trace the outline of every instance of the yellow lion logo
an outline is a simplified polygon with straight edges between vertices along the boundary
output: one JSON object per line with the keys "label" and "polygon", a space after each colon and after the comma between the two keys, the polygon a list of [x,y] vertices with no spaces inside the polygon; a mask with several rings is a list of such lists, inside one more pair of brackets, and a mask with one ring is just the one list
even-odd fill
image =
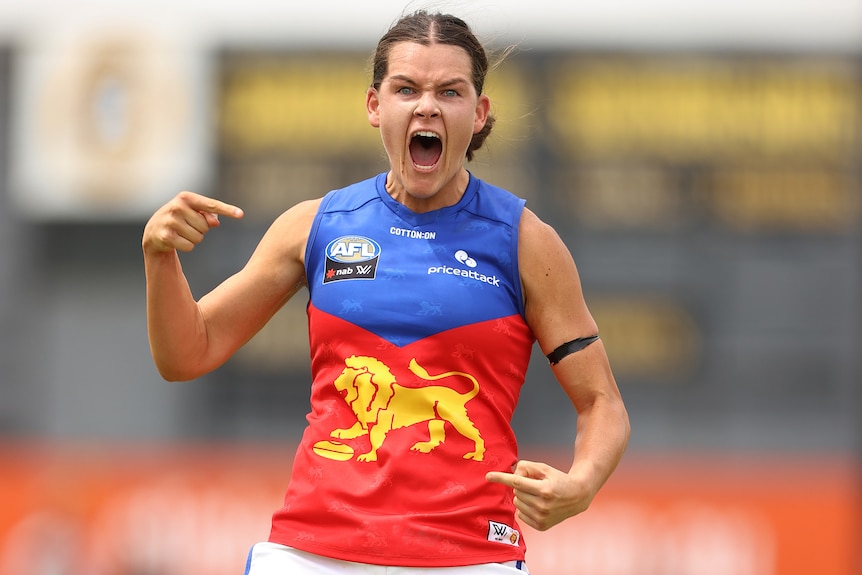
{"label": "yellow lion logo", "polygon": [[388,366],[373,357],[355,355],[345,359],[346,366],[334,383],[337,389],[345,394],[344,398],[356,416],[357,421],[351,428],[332,430],[331,437],[341,439],[351,439],[368,434],[371,446],[368,452],[357,457],[358,461],[376,461],[378,451],[390,431],[419,423],[428,422],[429,440],[415,443],[412,450],[428,453],[445,440],[444,426],[447,421],[463,436],[473,441],[475,448],[462,456],[466,459],[482,461],[485,450],[484,441],[467,414],[466,403],[476,396],[479,390],[478,381],[470,374],[454,371],[432,376],[412,358],[409,364],[410,372],[427,381],[434,381],[454,376],[467,377],[473,384],[472,390],[463,394],[445,386],[433,385],[420,388],[405,387],[397,383]]}

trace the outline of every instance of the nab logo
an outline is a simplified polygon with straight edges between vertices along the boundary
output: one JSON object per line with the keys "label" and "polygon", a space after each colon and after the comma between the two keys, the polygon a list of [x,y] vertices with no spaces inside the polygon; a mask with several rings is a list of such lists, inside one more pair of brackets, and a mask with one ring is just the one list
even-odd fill
{"label": "nab logo", "polygon": [[343,236],[330,242],[326,249],[326,265],[323,280],[324,284],[336,281],[350,279],[375,279],[378,260],[381,250],[380,245],[372,239],[360,236]]}

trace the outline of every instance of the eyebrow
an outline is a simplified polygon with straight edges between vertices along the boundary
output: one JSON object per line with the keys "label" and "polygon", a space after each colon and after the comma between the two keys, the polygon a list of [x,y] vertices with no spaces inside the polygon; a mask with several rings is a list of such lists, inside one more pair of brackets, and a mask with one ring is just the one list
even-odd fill
{"label": "eyebrow", "polygon": [[[459,78],[454,78],[441,82],[437,87],[444,88],[464,84],[470,84],[466,79],[458,77]],[[408,76],[398,74],[398,75],[389,76],[388,81],[398,81],[413,85],[417,85],[417,82]]]}

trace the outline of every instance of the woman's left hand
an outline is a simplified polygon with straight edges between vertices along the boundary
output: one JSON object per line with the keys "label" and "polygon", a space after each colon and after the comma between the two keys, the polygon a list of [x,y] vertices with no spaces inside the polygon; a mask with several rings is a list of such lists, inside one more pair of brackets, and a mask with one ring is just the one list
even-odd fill
{"label": "woman's left hand", "polygon": [[514,490],[514,504],[518,511],[518,519],[532,528],[543,531],[587,509],[595,494],[585,481],[543,463],[523,460],[518,462],[512,473],[492,471],[485,476],[488,481],[509,486]]}

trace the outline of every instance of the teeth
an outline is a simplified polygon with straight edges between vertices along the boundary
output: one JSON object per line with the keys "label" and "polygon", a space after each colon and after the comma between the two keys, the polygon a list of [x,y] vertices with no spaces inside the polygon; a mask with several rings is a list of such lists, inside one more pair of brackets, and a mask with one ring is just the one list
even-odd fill
{"label": "teeth", "polygon": [[421,131],[414,134],[417,136],[432,138],[436,138],[439,139],[439,137],[436,133],[428,131]]}

